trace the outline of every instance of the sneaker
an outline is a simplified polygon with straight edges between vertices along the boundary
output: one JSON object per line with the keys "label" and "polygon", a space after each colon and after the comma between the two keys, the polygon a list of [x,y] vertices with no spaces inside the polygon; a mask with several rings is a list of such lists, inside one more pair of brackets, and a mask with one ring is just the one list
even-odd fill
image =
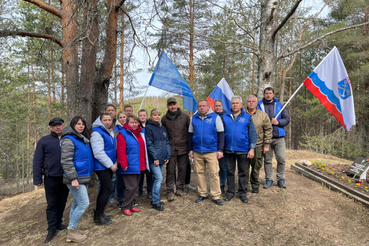
{"label": "sneaker", "polygon": [[213,200],[214,203],[219,206],[223,206],[223,202],[219,199],[215,199],[217,200]]}
{"label": "sneaker", "polygon": [[278,186],[281,188],[287,189],[286,188],[285,180],[284,179],[280,179],[279,181],[278,179]]}
{"label": "sneaker", "polygon": [[195,201],[195,203],[200,203],[204,200],[209,198],[208,197],[199,196]]}
{"label": "sneaker", "polygon": [[138,204],[136,200],[134,198],[133,205],[134,206],[138,206]]}
{"label": "sneaker", "polygon": [[160,203],[156,203],[158,204],[152,204],[152,208],[158,211],[163,211],[164,210],[164,206]]}
{"label": "sneaker", "polygon": [[273,180],[269,179],[266,179],[266,181],[263,187],[264,189],[268,189],[273,186]]}
{"label": "sneaker", "polygon": [[58,231],[56,230],[52,230],[48,231],[48,233],[44,241],[44,243],[48,243],[49,242],[57,235]]}
{"label": "sneaker", "polygon": [[[165,205],[165,202],[164,201],[160,201],[161,206],[162,205]],[[153,205],[153,202],[151,200],[150,205]]]}
{"label": "sneaker", "polygon": [[191,191],[197,191],[195,190],[197,189],[189,184],[187,184],[187,186],[186,184],[184,188]]}
{"label": "sneaker", "polygon": [[231,201],[234,196],[235,195],[232,195],[228,193],[227,193],[224,199],[226,201]]}
{"label": "sneaker", "polygon": [[248,198],[246,197],[240,197],[241,202],[244,203],[248,203]]}
{"label": "sneaker", "polygon": [[116,206],[120,203],[114,198],[108,200],[108,204],[114,206]]}
{"label": "sneaker", "polygon": [[169,192],[167,196],[167,200],[170,202],[174,201],[174,193],[173,192]]}
{"label": "sneaker", "polygon": [[87,237],[87,235],[81,234],[79,230],[73,229],[68,229],[68,232],[66,241],[69,242],[78,242],[76,243],[84,241]]}
{"label": "sneaker", "polygon": [[138,198],[143,198],[143,190],[139,190],[138,193],[137,199]]}
{"label": "sneaker", "polygon": [[252,193],[258,194],[259,192],[259,188],[252,188]]}

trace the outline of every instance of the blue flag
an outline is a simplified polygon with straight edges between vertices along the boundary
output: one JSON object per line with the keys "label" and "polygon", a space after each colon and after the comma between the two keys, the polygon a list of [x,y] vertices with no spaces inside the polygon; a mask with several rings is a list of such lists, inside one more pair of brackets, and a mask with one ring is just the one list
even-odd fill
{"label": "blue flag", "polygon": [[179,73],[175,66],[167,56],[164,51],[163,51],[157,64],[150,80],[149,85],[167,91],[184,96],[183,97],[183,107],[191,112],[195,112],[197,109],[197,103],[193,94],[190,88],[187,83],[184,79]]}

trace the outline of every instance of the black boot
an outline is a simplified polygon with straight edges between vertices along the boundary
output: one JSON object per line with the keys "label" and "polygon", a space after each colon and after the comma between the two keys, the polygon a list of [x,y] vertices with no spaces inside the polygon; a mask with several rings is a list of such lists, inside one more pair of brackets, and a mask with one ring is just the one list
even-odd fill
{"label": "black boot", "polygon": [[94,220],[95,224],[100,225],[107,225],[112,223],[112,221],[111,220],[106,218],[104,215],[104,211],[94,211]]}

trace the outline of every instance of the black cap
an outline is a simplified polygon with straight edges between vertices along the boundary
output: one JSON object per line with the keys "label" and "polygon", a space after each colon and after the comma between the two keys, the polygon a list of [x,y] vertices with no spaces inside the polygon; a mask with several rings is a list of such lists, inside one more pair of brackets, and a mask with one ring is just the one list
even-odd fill
{"label": "black cap", "polygon": [[177,102],[176,98],[172,97],[167,100],[167,105],[171,103],[177,103]]}
{"label": "black cap", "polygon": [[56,117],[56,118],[51,119],[49,123],[49,126],[53,126],[59,124],[63,124],[64,122],[64,120],[60,118]]}

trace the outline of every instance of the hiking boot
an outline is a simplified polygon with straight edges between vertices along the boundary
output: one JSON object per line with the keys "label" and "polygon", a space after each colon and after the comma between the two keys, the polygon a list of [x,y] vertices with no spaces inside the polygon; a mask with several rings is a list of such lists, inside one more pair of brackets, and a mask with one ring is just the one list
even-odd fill
{"label": "hiking boot", "polygon": [[259,188],[252,188],[252,193],[258,194],[259,192]]}
{"label": "hiking boot", "polygon": [[96,225],[107,225],[112,223],[113,222],[109,219],[108,219],[104,216],[104,212],[98,211],[94,211],[94,221]]}
{"label": "hiking boot", "polygon": [[174,201],[174,192],[169,192],[167,196],[167,200],[170,202]]}
{"label": "hiking boot", "polygon": [[281,188],[287,189],[286,188],[285,180],[284,179],[280,179],[279,181],[278,179],[278,186]]}
{"label": "hiking boot", "polygon": [[81,234],[79,230],[75,229],[68,229],[68,232],[66,241],[69,242],[83,242],[86,238],[87,240],[87,235]]}
{"label": "hiking boot", "polygon": [[76,229],[74,230],[79,231],[77,232],[83,235],[85,235],[89,234],[89,230],[82,230]]}
{"label": "hiking boot", "polygon": [[164,206],[160,203],[156,203],[158,204],[152,204],[152,208],[158,211],[163,211],[164,210]]}
{"label": "hiking boot", "polygon": [[44,241],[44,243],[48,243],[49,242],[57,235],[58,231],[56,230],[52,230],[48,231],[48,233]]}
{"label": "hiking boot", "polygon": [[268,189],[273,186],[273,180],[269,179],[266,179],[266,181],[263,187],[264,189]]}
{"label": "hiking boot", "polygon": [[177,189],[175,195],[182,197],[183,197],[187,194],[181,189]]}
{"label": "hiking boot", "polygon": [[138,190],[138,194],[137,198],[143,198],[143,190]]}

